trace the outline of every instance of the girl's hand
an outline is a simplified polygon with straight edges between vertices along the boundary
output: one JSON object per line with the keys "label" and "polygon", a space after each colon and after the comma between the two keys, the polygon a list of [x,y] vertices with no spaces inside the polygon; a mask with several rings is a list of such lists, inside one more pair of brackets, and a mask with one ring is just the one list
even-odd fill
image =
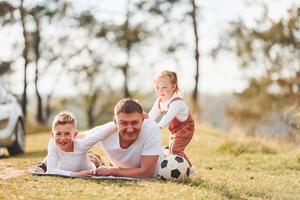
{"label": "girl's hand", "polygon": [[149,117],[148,113],[144,112],[143,113],[143,117],[144,119],[148,119]]}
{"label": "girl's hand", "polygon": [[89,170],[85,170],[77,172],[73,172],[72,171],[71,176],[78,177],[89,177],[93,176],[93,172]]}

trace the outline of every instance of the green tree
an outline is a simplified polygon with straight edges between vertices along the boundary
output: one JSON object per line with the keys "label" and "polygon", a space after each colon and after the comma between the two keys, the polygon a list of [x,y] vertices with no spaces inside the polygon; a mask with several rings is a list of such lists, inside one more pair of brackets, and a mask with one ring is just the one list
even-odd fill
{"label": "green tree", "polygon": [[[27,112],[27,70],[29,62],[29,38],[27,29],[26,24],[26,10],[24,7],[24,0],[21,0],[19,6],[16,6],[7,1],[4,1],[0,2],[0,18],[2,27],[7,26],[14,24],[19,20],[22,28],[23,43],[23,47],[22,56],[24,60],[24,66],[23,75],[24,73],[23,82],[23,91],[21,104],[24,115],[26,116]],[[19,12],[20,16],[18,20],[15,16],[16,12]]]}
{"label": "green tree", "polygon": [[258,123],[268,121],[268,117],[275,112],[279,113],[293,106],[299,106],[300,92],[300,9],[298,4],[291,7],[287,12],[287,16],[275,21],[269,18],[267,6],[263,15],[257,22],[256,26],[252,27],[248,27],[242,20],[235,21],[230,24],[230,28],[226,32],[222,38],[218,46],[213,52],[214,56],[219,54],[221,50],[228,50],[234,52],[241,65],[241,68],[247,71],[255,70],[261,72],[257,75],[253,76],[249,76],[249,83],[246,89],[236,95],[238,102],[228,109],[228,114],[236,121],[247,128],[250,135],[254,134]]}
{"label": "green tree", "polygon": [[[148,10],[148,12],[161,17],[164,19],[163,25],[172,25],[176,24],[175,28],[178,29],[178,27],[186,26],[187,25],[192,28],[192,32],[194,40],[193,46],[195,66],[195,81],[194,88],[192,94],[192,112],[198,116],[196,117],[200,117],[201,112],[200,99],[199,85],[200,73],[200,60],[199,28],[199,7],[196,0],[156,0],[154,1],[141,1],[139,5],[142,9]],[[172,42],[166,50],[173,55],[175,51],[179,49],[183,46],[187,46],[182,39],[177,36]],[[178,13],[180,9],[180,16]]]}
{"label": "green tree", "polygon": [[130,78],[131,60],[134,54],[138,52],[137,48],[151,35],[151,31],[144,26],[143,21],[139,20],[139,22],[135,22],[134,19],[139,12],[144,12],[145,10],[140,11],[139,3],[131,0],[126,0],[126,14],[122,23],[110,22],[104,23],[98,34],[99,37],[104,37],[118,48],[124,53],[126,58],[124,62],[119,64],[118,67],[122,72],[124,78],[123,91],[123,97],[130,97],[131,95],[128,86],[129,80]]}

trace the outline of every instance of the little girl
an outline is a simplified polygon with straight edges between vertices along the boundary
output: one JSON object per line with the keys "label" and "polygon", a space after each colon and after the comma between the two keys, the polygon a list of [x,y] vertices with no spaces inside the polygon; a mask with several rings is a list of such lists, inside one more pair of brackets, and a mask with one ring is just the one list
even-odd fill
{"label": "little girl", "polygon": [[[155,90],[158,97],[148,115],[150,119],[156,120],[159,116],[163,116],[159,122],[159,126],[162,128],[168,125],[170,133],[169,148],[171,154],[179,155],[185,158],[188,162],[191,167],[192,165],[190,161],[184,152],[186,147],[192,139],[194,132],[194,122],[186,104],[182,98],[178,87],[177,76],[176,72],[168,71],[162,71],[155,77],[154,82]],[[191,170],[195,170],[193,167]]]}

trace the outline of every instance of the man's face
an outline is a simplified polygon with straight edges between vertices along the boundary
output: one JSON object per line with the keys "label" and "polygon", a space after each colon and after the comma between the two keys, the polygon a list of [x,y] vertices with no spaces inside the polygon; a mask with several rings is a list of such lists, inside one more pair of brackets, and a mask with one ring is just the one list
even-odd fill
{"label": "man's face", "polygon": [[52,132],[54,140],[57,146],[62,150],[66,152],[74,151],[73,150],[73,141],[75,137],[77,134],[77,132],[74,127],[73,124],[59,124],[55,126],[53,132]]}
{"label": "man's face", "polygon": [[143,115],[137,112],[133,112],[135,113],[119,113],[116,117],[115,119],[120,137],[121,143],[125,143],[130,145],[130,144],[134,143],[137,139],[141,130],[143,121]]}

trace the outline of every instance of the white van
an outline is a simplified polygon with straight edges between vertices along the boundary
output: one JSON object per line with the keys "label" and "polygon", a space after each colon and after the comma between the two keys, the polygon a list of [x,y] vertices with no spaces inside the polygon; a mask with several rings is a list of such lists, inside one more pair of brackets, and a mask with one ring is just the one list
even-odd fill
{"label": "white van", "polygon": [[15,155],[24,153],[25,136],[24,121],[24,117],[19,103],[15,97],[7,91],[0,80],[0,147],[6,147],[10,155]]}

